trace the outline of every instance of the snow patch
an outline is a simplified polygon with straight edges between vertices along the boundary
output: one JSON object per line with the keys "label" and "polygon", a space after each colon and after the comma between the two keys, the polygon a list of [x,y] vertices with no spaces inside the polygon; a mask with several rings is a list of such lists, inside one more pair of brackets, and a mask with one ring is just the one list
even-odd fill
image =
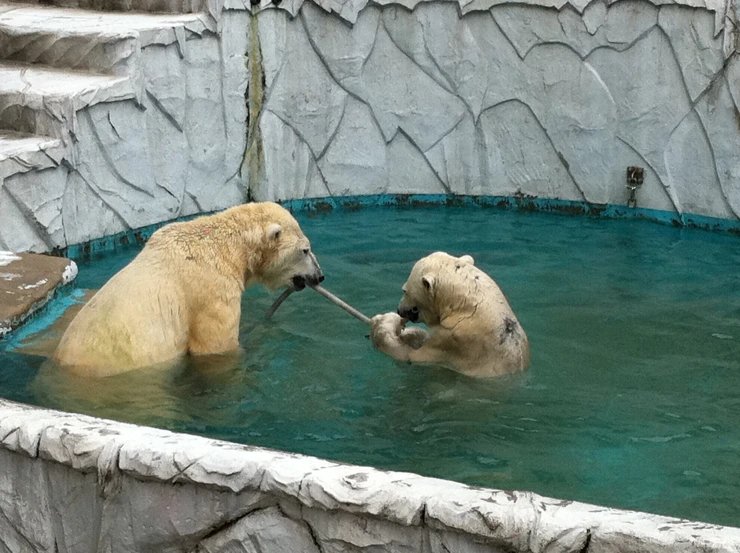
{"label": "snow patch", "polygon": [[18,286],[18,289],[25,290],[36,288],[48,282],[48,279],[43,279],[33,284],[29,284]]}
{"label": "snow patch", "polygon": [[20,260],[21,258],[12,252],[8,251],[0,251],[0,266],[4,266],[9,264],[14,261]]}
{"label": "snow patch", "polygon": [[62,276],[62,284],[66,285],[71,282],[75,279],[78,273],[78,269],[76,264],[74,261],[70,261],[70,263],[64,270]]}

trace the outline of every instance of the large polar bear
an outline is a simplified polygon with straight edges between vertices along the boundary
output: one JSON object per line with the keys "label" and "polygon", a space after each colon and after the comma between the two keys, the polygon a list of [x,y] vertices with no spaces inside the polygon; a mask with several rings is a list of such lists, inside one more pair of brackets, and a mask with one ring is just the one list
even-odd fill
{"label": "large polar bear", "polygon": [[[473,258],[468,255],[457,258],[443,252],[436,252],[420,260],[415,264],[403,289],[404,293],[397,312],[378,315],[372,318],[371,338],[376,348],[399,361],[412,363],[444,365],[471,376],[495,376],[526,369],[530,361],[529,342],[525,333],[500,289],[493,279],[475,266]],[[432,333],[427,333],[418,327],[405,328],[406,320],[425,323]]]}
{"label": "large polar bear", "polygon": [[71,322],[53,355],[55,361],[72,373],[90,376],[103,376],[173,360],[185,354],[213,354],[237,349],[242,294],[250,285],[261,284],[270,290],[285,287],[299,289],[320,283],[324,277],[307,239],[293,216],[280,205],[267,202],[240,205],[217,214],[185,222],[169,224],[156,232],[135,259],[105,284]]}

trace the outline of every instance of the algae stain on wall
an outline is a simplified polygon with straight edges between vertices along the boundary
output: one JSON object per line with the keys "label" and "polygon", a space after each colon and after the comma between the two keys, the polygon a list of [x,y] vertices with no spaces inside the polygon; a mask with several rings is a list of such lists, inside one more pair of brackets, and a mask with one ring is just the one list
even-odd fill
{"label": "algae stain on wall", "polygon": [[249,81],[246,91],[247,113],[247,145],[241,171],[247,178],[247,200],[252,201],[254,188],[258,186],[264,175],[264,152],[262,138],[259,125],[259,121],[262,110],[266,85],[259,34],[259,29],[256,10],[249,17],[247,64],[247,69],[249,73]]}

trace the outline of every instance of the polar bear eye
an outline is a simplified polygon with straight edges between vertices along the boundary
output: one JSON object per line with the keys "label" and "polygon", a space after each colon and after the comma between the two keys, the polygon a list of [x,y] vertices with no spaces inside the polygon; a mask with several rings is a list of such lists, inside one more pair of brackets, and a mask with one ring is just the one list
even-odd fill
{"label": "polar bear eye", "polygon": [[308,255],[309,253],[309,249],[307,248],[305,248],[302,250],[303,254]]}

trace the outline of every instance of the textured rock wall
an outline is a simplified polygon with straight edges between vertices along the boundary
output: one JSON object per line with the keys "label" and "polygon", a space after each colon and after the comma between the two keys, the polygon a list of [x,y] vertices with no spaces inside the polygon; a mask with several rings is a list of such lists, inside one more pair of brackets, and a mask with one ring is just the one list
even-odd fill
{"label": "textured rock wall", "polygon": [[[501,0],[376,0],[285,0],[277,7],[265,0],[260,8],[242,0],[208,0],[206,13],[175,17],[157,30],[126,31],[126,25],[143,25],[134,18],[115,22],[121,37],[73,38],[57,28],[19,48],[26,31],[0,42],[0,56],[32,57],[43,62],[112,73],[111,77],[86,77],[95,85],[65,99],[25,92],[0,98],[0,112],[21,131],[51,137],[35,152],[0,157],[0,249],[46,251],[183,216],[227,207],[251,197],[257,200],[393,193],[467,194],[501,196],[523,195],[598,203],[626,203],[625,168],[634,164],[645,168],[645,183],[637,195],[639,207],[736,219],[740,210],[740,68],[735,0],[533,0],[521,3]],[[44,18],[36,14],[20,21],[31,28]],[[83,45],[87,57],[75,57]]]}
{"label": "textured rock wall", "polygon": [[257,139],[264,157],[248,161],[263,170],[250,184],[253,196],[259,199],[287,199],[331,195],[401,193],[524,195],[592,202],[625,204],[625,167],[635,165],[645,167],[645,183],[638,194],[638,206],[735,219],[740,211],[740,62],[736,49],[735,11],[731,2],[681,4],[640,0],[512,3],[478,0],[470,2],[437,1],[394,4],[328,0],[315,3],[284,2],[285,10],[262,10],[257,19],[265,84]]}
{"label": "textured rock wall", "polygon": [[739,552],[740,530],[541,497],[530,492],[507,492],[474,488],[452,482],[337,463],[308,457],[40,409],[0,399],[0,552],[22,553],[157,552],[240,553],[571,553],[671,553],[676,551]]}
{"label": "textured rock wall", "polygon": [[[249,13],[242,11],[226,11],[220,17],[217,34],[204,16],[205,23],[144,36],[131,79],[138,87],[126,97],[96,98],[69,115],[63,137],[66,147],[52,164],[42,151],[29,164],[0,158],[0,249],[19,251],[48,251],[187,215],[221,209],[246,201],[248,183],[239,175],[246,143],[246,103],[247,71],[245,59]],[[35,132],[52,135],[53,128],[35,128]],[[57,122],[60,118],[49,112],[50,121]]]}

